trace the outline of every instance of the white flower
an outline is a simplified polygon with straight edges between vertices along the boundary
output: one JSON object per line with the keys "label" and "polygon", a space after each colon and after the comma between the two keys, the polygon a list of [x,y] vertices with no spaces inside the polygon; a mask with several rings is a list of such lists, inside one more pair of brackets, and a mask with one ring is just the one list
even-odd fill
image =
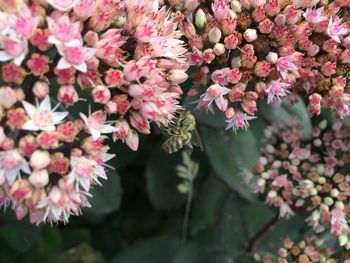
{"label": "white flower", "polygon": [[80,116],[83,120],[86,126],[90,132],[92,136],[93,140],[97,140],[101,135],[102,134],[112,133],[118,131],[118,129],[105,121],[107,117],[106,112],[100,110],[88,115],[90,116],[88,117],[82,113],[80,113]]}
{"label": "white flower", "polygon": [[51,109],[51,105],[49,95],[39,104],[38,101],[36,107],[28,102],[24,101],[22,103],[30,119],[24,124],[22,129],[27,130],[36,131],[40,130],[49,131],[54,131],[57,124],[61,123],[64,118],[68,115],[68,112],[54,112],[59,105],[59,104],[53,109]]}

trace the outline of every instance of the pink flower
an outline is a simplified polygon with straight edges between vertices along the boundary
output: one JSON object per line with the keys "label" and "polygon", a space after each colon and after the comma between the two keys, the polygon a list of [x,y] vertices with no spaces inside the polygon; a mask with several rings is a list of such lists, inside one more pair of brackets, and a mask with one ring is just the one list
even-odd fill
{"label": "pink flower", "polygon": [[93,57],[96,53],[96,49],[92,48],[89,48],[81,46],[75,46],[71,47],[67,46],[59,46],[58,49],[59,52],[62,57],[59,61],[57,67],[57,69],[66,69],[72,67],[82,72],[86,72],[87,70],[87,66],[86,61]]}
{"label": "pink flower", "polygon": [[63,44],[70,47],[75,46],[80,46],[82,41],[81,42],[80,30],[80,26],[79,22],[71,23],[71,22],[67,14],[64,14],[56,20],[50,17],[46,17],[49,30],[51,34],[48,39],[48,42],[57,45]]}
{"label": "pink flower", "polygon": [[74,7],[74,13],[78,16],[84,20],[92,16],[94,13],[97,7],[97,1],[95,0],[78,0]]}
{"label": "pink flower", "polygon": [[107,176],[105,172],[104,168],[95,161],[87,158],[83,156],[79,157],[72,156],[70,162],[72,168],[71,172],[67,175],[68,183],[72,183],[76,182],[76,186],[77,192],[79,189],[80,184],[87,193],[90,189],[91,183],[96,183],[101,185],[98,179],[100,177],[107,180]]}
{"label": "pink flower", "polygon": [[77,1],[78,0],[47,0],[47,2],[53,6],[56,9],[63,12],[69,11],[70,9],[74,7]]}
{"label": "pink flower", "polygon": [[322,16],[323,10],[324,12],[324,7],[321,7],[317,9],[309,8],[307,8],[303,15],[304,18],[309,22],[313,24],[315,24],[319,23],[323,21],[328,18],[326,16]]}
{"label": "pink flower", "polygon": [[213,85],[212,85],[207,89],[205,94],[201,95],[202,101],[208,103],[208,105],[209,107],[212,103],[214,101],[221,111],[225,111],[227,107],[228,102],[227,101],[223,96],[227,94],[231,90],[219,85],[220,84],[215,84]]}
{"label": "pink flower", "polygon": [[28,51],[28,41],[22,38],[18,38],[14,32],[12,32],[6,36],[0,36],[0,61],[8,61],[13,59],[14,63],[19,66],[23,61]]}
{"label": "pink flower", "polygon": [[215,0],[213,4],[212,3],[212,8],[214,15],[215,18],[219,21],[221,21],[227,17],[230,11],[230,9],[228,5],[226,3],[228,2],[225,0]]}
{"label": "pink flower", "polygon": [[296,214],[294,212],[286,202],[284,202],[280,205],[279,210],[279,216],[280,218],[284,218],[288,219]]}
{"label": "pink flower", "polygon": [[20,11],[14,19],[14,29],[17,34],[20,35],[25,38],[28,39],[32,36],[39,23],[40,19],[39,17],[33,17],[31,10],[30,10],[26,4],[25,3],[22,7]]}
{"label": "pink flower", "polygon": [[328,35],[335,41],[339,43],[341,43],[340,37],[344,35],[348,34],[349,30],[346,28],[345,28],[343,24],[341,24],[342,21],[343,20],[338,17],[337,16],[333,22],[333,18],[331,17],[329,21],[328,27],[327,30]]}
{"label": "pink flower", "polygon": [[240,129],[246,129],[250,126],[249,125],[248,121],[257,118],[254,116],[249,116],[246,114],[239,111],[240,112],[236,112],[232,118],[226,121],[228,124],[225,130],[228,130],[232,128],[234,132],[236,132]]}
{"label": "pink flower", "polygon": [[346,215],[345,214],[342,210],[338,209],[333,209],[331,213],[331,233],[338,235],[340,235],[344,233],[344,230],[350,229],[347,223]]}
{"label": "pink flower", "polygon": [[47,96],[39,105],[38,100],[36,107],[24,100],[22,103],[30,119],[24,123],[22,129],[27,130],[35,131],[42,130],[47,130],[54,131],[57,124],[61,123],[64,118],[68,115],[68,112],[55,112],[59,104],[53,109],[51,109],[51,105],[49,96]]}
{"label": "pink flower", "polygon": [[283,79],[286,79],[289,72],[290,71],[291,71],[297,74],[298,68],[293,62],[294,59],[292,55],[288,56],[278,58],[278,59],[276,63],[276,67],[277,71],[279,71]]}
{"label": "pink flower", "polygon": [[279,100],[281,99],[279,98],[286,96],[286,92],[290,92],[285,89],[286,88],[290,86],[290,85],[286,83],[280,82],[280,80],[271,80],[267,85],[265,92],[268,94],[268,99],[267,103],[269,104],[276,99]]}
{"label": "pink flower", "polygon": [[80,116],[83,120],[86,126],[90,132],[94,140],[96,140],[102,135],[100,134],[112,133],[118,131],[117,127],[113,127],[110,123],[106,122],[107,116],[106,112],[100,110],[88,115],[90,116],[88,117],[82,113],[80,113]]}

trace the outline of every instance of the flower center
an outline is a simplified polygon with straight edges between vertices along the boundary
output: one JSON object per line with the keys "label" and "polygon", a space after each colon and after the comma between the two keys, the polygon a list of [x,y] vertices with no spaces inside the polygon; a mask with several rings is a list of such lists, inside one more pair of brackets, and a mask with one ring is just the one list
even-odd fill
{"label": "flower center", "polygon": [[46,110],[39,110],[35,113],[34,117],[34,121],[36,125],[42,128],[51,125],[53,120],[52,121],[52,116],[50,111]]}

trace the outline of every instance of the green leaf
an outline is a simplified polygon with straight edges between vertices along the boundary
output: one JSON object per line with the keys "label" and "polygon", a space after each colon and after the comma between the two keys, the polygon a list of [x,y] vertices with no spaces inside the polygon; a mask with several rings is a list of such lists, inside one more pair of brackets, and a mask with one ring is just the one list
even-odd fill
{"label": "green leaf", "polygon": [[220,234],[216,227],[211,227],[202,232],[189,242],[183,247],[181,249],[176,256],[173,263],[200,263],[204,262],[221,263],[233,263],[232,251],[234,248],[226,246],[226,244],[221,241]]}
{"label": "green leaf", "polygon": [[114,170],[109,170],[107,173],[107,180],[101,180],[102,186],[97,185],[90,191],[93,197],[89,199],[92,208],[84,209],[89,213],[101,215],[99,214],[106,214],[110,213],[119,209],[121,202],[122,191],[119,174]]}
{"label": "green leaf", "polygon": [[232,132],[224,133],[203,128],[201,130],[206,152],[216,175],[220,178],[233,190],[246,199],[252,199],[252,195],[250,191],[243,181],[241,174],[242,169],[249,169],[257,162],[259,155],[258,142],[251,129],[240,131],[236,134]]}
{"label": "green leaf", "polygon": [[182,163],[182,160],[180,152],[174,154],[168,155],[161,151],[160,147],[156,147],[151,155],[145,171],[147,192],[153,206],[157,209],[164,210],[169,210],[181,206],[186,200],[186,195],[181,194],[177,189],[177,185],[183,181],[177,176],[176,171],[176,166]]}
{"label": "green leaf", "polygon": [[29,223],[27,218],[20,221],[17,220],[12,212],[7,212],[6,214],[2,214],[0,221],[1,222],[0,233],[1,236],[12,249],[19,252],[26,252],[31,248],[38,242],[40,237],[41,227],[36,226]]}
{"label": "green leaf", "polygon": [[143,240],[136,243],[123,250],[120,254],[115,257],[110,263],[143,263],[147,262],[158,263],[163,263],[172,262],[173,259],[181,245],[180,240],[176,237],[166,236],[162,236],[164,237],[159,237]]}
{"label": "green leaf", "polygon": [[193,200],[193,206],[190,217],[190,230],[192,235],[196,235],[202,230],[215,223],[219,218],[221,213],[222,207],[222,202],[224,202],[226,195],[227,197],[228,190],[227,186],[218,179],[211,173],[206,180],[201,186],[198,194]]}
{"label": "green leaf", "polygon": [[306,138],[310,137],[312,132],[312,127],[311,120],[306,107],[305,103],[300,98],[297,103],[292,105],[288,101],[284,100],[281,106],[277,108],[272,106],[265,103],[260,103],[258,109],[259,107],[259,113],[272,123],[276,123],[280,122],[290,126],[291,120],[296,117],[298,124],[303,125],[303,136]]}
{"label": "green leaf", "polygon": [[88,229],[84,228],[76,227],[72,227],[74,228],[69,228],[61,230],[62,238],[64,242],[64,247],[67,248],[72,248],[77,246],[82,243],[87,243],[91,242],[92,237],[90,232]]}
{"label": "green leaf", "polygon": [[62,249],[63,249],[63,241],[60,233],[57,227],[48,225],[45,225],[43,229],[39,245],[41,251],[45,253],[54,252],[56,252]]}

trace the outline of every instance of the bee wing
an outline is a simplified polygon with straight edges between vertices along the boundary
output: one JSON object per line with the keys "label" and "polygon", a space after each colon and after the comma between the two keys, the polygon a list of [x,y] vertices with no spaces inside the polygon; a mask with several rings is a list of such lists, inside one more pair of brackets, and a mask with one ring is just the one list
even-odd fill
{"label": "bee wing", "polygon": [[203,143],[201,139],[200,135],[197,129],[195,127],[194,132],[193,144],[201,149],[202,152],[204,149]]}

